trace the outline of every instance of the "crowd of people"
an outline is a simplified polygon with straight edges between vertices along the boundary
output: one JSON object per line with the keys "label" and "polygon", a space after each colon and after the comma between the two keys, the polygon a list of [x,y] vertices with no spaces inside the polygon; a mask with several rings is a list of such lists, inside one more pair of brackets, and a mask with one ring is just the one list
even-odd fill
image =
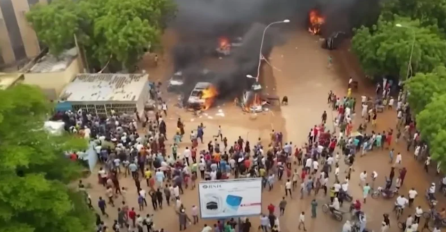
{"label": "crowd of people", "polygon": [[[187,210],[182,202],[182,196],[186,189],[195,189],[198,180],[218,180],[232,178],[261,177],[264,191],[271,191],[279,181],[285,185],[285,195],[276,206],[272,203],[268,207],[268,212],[261,216],[259,229],[273,232],[280,231],[279,218],[285,211],[288,197],[295,195],[314,198],[311,202],[311,218],[317,217],[318,207],[325,205],[331,214],[343,214],[342,208],[345,202],[352,202],[349,208],[354,216],[342,226],[342,232],[367,231],[367,214],[363,208],[369,196],[380,195],[384,197],[396,196],[395,209],[403,211],[407,205],[411,207],[419,192],[412,188],[407,194],[400,193],[399,188],[403,185],[407,170],[403,165],[401,152],[394,150],[393,139],[397,144],[401,136],[408,142],[408,150],[414,149],[414,156],[425,159],[425,170],[428,171],[430,163],[426,145],[420,141],[420,136],[410,114],[410,108],[405,102],[405,96],[401,91],[398,95],[396,105],[392,95],[392,82],[386,82],[377,86],[377,97],[371,98],[365,96],[361,98],[361,114],[358,127],[355,131],[353,122],[356,117],[356,98],[352,96],[351,79],[346,96],[336,96],[333,92],[329,93],[327,101],[335,115],[329,119],[326,110],[322,114],[320,123],[310,128],[307,141],[301,146],[285,141],[283,133],[272,130],[267,144],[260,138],[253,144],[239,136],[232,144],[224,134],[220,125],[215,133],[204,149],[204,135],[206,128],[202,123],[191,130],[189,138],[185,138],[185,123],[179,118],[172,138],[167,138],[167,125],[162,115],[167,116],[167,106],[163,106],[155,113],[154,117],[144,116],[143,120],[137,115],[125,115],[111,114],[110,118],[102,119],[81,110],[75,113],[69,112],[63,116],[73,133],[82,133],[97,142],[97,150],[102,166],[98,172],[98,183],[104,186],[104,192],[96,204],[92,203],[88,190],[83,182],[79,181],[79,188],[86,193],[86,200],[91,208],[98,209],[97,220],[98,231],[165,231],[156,227],[152,214],[144,213],[148,205],[147,200],[151,200],[153,212],[173,205],[178,219],[180,231],[185,230],[189,224],[196,224],[199,220],[199,210],[196,205]],[[363,195],[360,199],[354,199],[349,193],[350,184],[357,156],[366,156],[371,150],[388,150],[392,166],[388,176],[384,176],[386,183],[384,188],[374,186],[379,174],[375,171],[361,170],[358,176]],[[212,225],[204,225],[203,232],[231,232],[237,229],[246,232],[250,231],[251,223],[248,218],[243,218],[238,222],[234,220],[219,221]],[[394,107],[397,111],[397,127],[380,132],[376,130],[378,113]],[[424,213],[418,205],[413,213],[401,224],[406,232],[419,231],[420,216]],[[436,213],[434,204],[430,210],[434,224],[433,232],[439,232],[439,223],[446,215],[446,210]],[[109,217],[109,208],[117,206],[117,217],[112,225],[105,225],[103,217]],[[136,188],[128,189],[120,185],[120,178],[132,178]],[[389,215],[384,213],[381,231],[386,232],[391,225]],[[298,228],[305,231],[306,213],[300,212]],[[129,206],[128,199],[137,195],[137,206]],[[321,204],[314,196],[327,197],[327,204]],[[329,131],[327,121],[333,121],[334,128]],[[428,190],[428,196],[433,196],[432,190]],[[145,128],[144,133],[140,135],[141,127]],[[429,224],[427,219],[424,228]]]}

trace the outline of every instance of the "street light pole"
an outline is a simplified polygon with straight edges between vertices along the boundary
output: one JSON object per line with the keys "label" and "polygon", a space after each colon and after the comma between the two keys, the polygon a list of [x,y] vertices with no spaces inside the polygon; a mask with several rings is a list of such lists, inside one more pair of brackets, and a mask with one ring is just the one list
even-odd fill
{"label": "street light pole", "polygon": [[413,53],[415,41],[415,31],[412,27],[411,29],[412,33],[412,41],[409,60],[407,71],[406,81],[408,78],[409,80],[409,75],[410,75],[409,71],[412,71],[412,65],[411,65]]}
{"label": "street light pole", "polygon": [[411,30],[412,38],[410,54],[409,59],[407,70],[406,76],[406,80],[408,79],[410,75],[410,71],[412,70],[412,65],[411,65],[413,53],[415,41],[416,35],[415,37],[415,32],[414,28],[406,26],[403,25],[398,23],[399,24],[395,24],[396,28],[397,27],[405,28]]}
{"label": "street light pole", "polygon": [[[259,59],[257,71],[256,81],[257,83],[260,75],[260,72],[262,57],[263,44],[264,42],[266,32],[269,27],[276,24],[287,23],[291,22],[289,21],[291,20],[286,19],[282,21],[279,21],[273,22],[267,25],[264,29],[262,36],[262,38],[260,46]],[[251,75],[247,75],[247,77],[252,78],[252,76]]]}

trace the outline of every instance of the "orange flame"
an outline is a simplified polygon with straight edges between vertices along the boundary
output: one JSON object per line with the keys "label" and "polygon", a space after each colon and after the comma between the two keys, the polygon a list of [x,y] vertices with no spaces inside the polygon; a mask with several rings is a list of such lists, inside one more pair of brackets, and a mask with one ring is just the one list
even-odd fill
{"label": "orange flame", "polygon": [[201,99],[205,100],[204,101],[202,108],[203,110],[207,110],[208,109],[212,106],[214,101],[218,94],[218,93],[217,89],[213,86],[210,86],[210,87],[202,91]]}
{"label": "orange flame", "polygon": [[325,23],[325,18],[320,15],[319,14],[316,10],[312,10],[309,14],[309,24],[310,24],[308,29],[310,33],[311,33],[314,35],[319,34],[321,29],[321,25]]}
{"label": "orange flame", "polygon": [[228,38],[224,37],[220,37],[219,40],[219,48],[224,51],[225,50],[229,50],[230,48],[230,44]]}
{"label": "orange flame", "polygon": [[262,101],[259,94],[255,92],[254,97],[253,101],[252,101],[245,105],[244,110],[244,111],[249,112],[250,112],[252,107],[255,107],[253,108],[260,106],[262,106]]}

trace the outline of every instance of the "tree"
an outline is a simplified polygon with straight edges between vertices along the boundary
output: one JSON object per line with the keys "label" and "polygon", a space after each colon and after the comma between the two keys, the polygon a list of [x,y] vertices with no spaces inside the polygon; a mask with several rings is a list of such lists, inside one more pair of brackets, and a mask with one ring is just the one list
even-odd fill
{"label": "tree", "polygon": [[417,128],[420,130],[422,138],[429,143],[430,147],[430,154],[432,158],[436,161],[441,163],[442,170],[445,170],[446,166],[446,145],[444,142],[446,138],[446,122],[444,119],[444,115],[446,115],[446,94],[442,94],[434,97],[432,101],[427,105],[425,109],[420,112],[417,116]]}
{"label": "tree", "polygon": [[[123,68],[132,69],[139,58],[151,47],[155,47],[159,45],[161,35],[170,19],[174,17],[176,12],[176,6],[172,0],[130,0],[126,1],[114,0],[82,0],[74,1],[68,0],[55,0],[51,4],[32,8],[27,17],[39,37],[45,35],[44,43],[50,47],[50,52],[57,55],[59,51],[74,45],[74,34],[78,39],[78,43],[88,59],[89,63],[96,69],[101,69],[107,64],[117,71]],[[69,23],[63,24],[64,16]],[[61,16],[54,12],[62,12]],[[71,3],[65,4],[66,1]]]}
{"label": "tree", "polygon": [[48,46],[50,52],[56,56],[60,55],[66,48],[74,47],[74,36],[78,31],[79,14],[71,9],[75,9],[76,5],[75,1],[69,0],[58,0],[49,5],[36,4],[26,16],[31,25],[34,29],[40,41]]}
{"label": "tree", "polygon": [[[355,34],[352,40],[352,50],[358,57],[361,65],[365,72],[371,76],[380,75],[390,75],[398,77],[407,77],[408,64],[413,44],[412,63],[411,61],[412,73],[421,72],[429,72],[438,65],[446,64],[446,54],[443,52],[446,48],[446,44],[440,35],[436,31],[436,27],[424,27],[420,26],[419,22],[403,18],[396,18],[395,21],[386,21],[381,17],[377,24],[370,28],[362,27],[355,31]],[[405,27],[396,27],[397,23]]]}
{"label": "tree", "polygon": [[417,124],[417,128],[421,131],[421,135],[424,140],[429,142],[434,140],[440,130],[446,128],[446,122],[444,119],[444,115],[446,115],[446,94],[442,94],[444,95],[437,96],[433,98],[432,102],[427,104],[426,108],[419,113],[416,118]]}
{"label": "tree", "polygon": [[446,94],[446,86],[442,84],[446,82],[446,67],[442,66],[439,66],[429,73],[418,73],[413,77],[408,80],[405,84],[406,88],[409,92],[408,101],[410,105],[412,110],[416,113],[421,112],[432,100],[435,95],[439,95]]}
{"label": "tree", "polygon": [[0,91],[1,102],[0,107],[0,231],[5,232],[77,232],[94,231],[94,216],[87,206],[83,195],[69,188],[67,184],[80,175],[80,166],[65,157],[64,152],[68,150],[86,149],[87,142],[81,138],[76,138],[66,135],[59,137],[52,136],[43,129],[43,123],[49,112],[50,105],[38,88],[24,85],[19,85],[9,89]]}
{"label": "tree", "polygon": [[439,0],[435,1],[429,0],[391,0],[383,2],[382,13],[386,20],[393,20],[395,14],[413,19],[414,20],[420,20],[422,26],[427,26],[434,25],[438,26],[441,30],[445,31],[446,27],[446,0]]}

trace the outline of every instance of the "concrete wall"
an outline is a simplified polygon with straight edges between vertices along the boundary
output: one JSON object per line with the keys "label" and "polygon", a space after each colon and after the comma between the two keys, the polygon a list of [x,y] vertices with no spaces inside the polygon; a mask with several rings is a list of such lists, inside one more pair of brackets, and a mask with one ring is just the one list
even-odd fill
{"label": "concrete wall", "polygon": [[0,60],[0,67],[10,65],[29,58],[34,58],[40,53],[41,47],[35,32],[26,20],[26,14],[34,4],[47,4],[49,0],[0,0],[0,45],[1,49]]}
{"label": "concrete wall", "polygon": [[65,86],[71,82],[77,73],[78,74],[82,69],[82,65],[80,61],[79,56],[77,59],[73,60],[66,70],[62,72],[42,73],[24,73],[24,83],[26,84],[35,85],[46,91],[53,92],[58,96],[59,96]]}

